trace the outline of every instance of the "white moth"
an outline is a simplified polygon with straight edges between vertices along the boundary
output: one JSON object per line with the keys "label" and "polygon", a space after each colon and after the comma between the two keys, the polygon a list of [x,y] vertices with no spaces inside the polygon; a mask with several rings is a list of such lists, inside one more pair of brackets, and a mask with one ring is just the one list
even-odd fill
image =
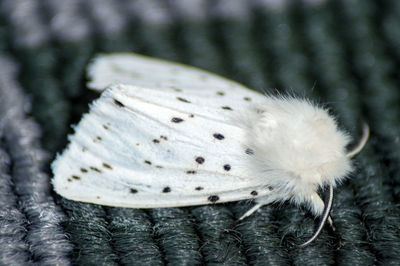
{"label": "white moth", "polygon": [[[306,204],[316,216],[322,215],[321,223],[315,235],[305,245],[317,236],[328,217],[332,199],[332,188],[352,170],[350,158],[362,148],[367,138],[367,127],[359,145],[350,154],[345,150],[351,138],[338,128],[334,118],[324,109],[306,100],[289,97],[269,97],[251,90],[237,83],[196,68],[134,54],[112,54],[97,57],[89,67],[90,88],[99,91],[104,91],[75,128],[75,134],[69,137],[70,144],[52,164],[54,176],[52,182],[57,193],[68,199],[110,206],[136,208],[155,208],[189,206],[253,199],[258,203],[240,218],[245,218],[265,204],[290,200],[297,204]],[[326,205],[316,192],[318,187],[330,187],[329,200]]]}

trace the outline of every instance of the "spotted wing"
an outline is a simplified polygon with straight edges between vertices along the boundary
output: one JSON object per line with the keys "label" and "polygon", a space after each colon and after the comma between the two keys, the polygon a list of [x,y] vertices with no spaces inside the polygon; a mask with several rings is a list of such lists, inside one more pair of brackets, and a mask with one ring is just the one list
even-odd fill
{"label": "spotted wing", "polygon": [[188,206],[219,202],[233,201],[268,195],[269,191],[261,176],[257,176],[252,172],[249,161],[252,157],[251,153],[243,143],[247,133],[235,121],[238,111],[251,107],[252,103],[240,97],[232,98],[226,102],[217,97],[211,98],[207,95],[193,94],[182,96],[182,92],[174,90],[158,90],[133,86],[115,85],[108,89],[92,105],[90,111],[75,128],[75,134],[70,137],[70,143],[66,150],[58,157],[52,165],[54,176],[53,182],[56,192],[69,199],[111,206],[139,208]]}

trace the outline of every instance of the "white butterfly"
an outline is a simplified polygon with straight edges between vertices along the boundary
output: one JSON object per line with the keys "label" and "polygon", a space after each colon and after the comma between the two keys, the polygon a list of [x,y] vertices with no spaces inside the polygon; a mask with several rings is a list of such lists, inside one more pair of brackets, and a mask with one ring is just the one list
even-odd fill
{"label": "white butterfly", "polygon": [[[248,216],[263,205],[276,201],[292,200],[297,204],[306,203],[315,215],[324,214],[319,231],[328,217],[332,198],[326,206],[316,192],[319,187],[329,186],[331,196],[333,186],[351,171],[351,162],[345,148],[350,140],[347,134],[339,130],[334,119],[323,109],[312,104],[308,101],[292,98],[267,97],[232,81],[192,67],[133,54],[113,54],[97,57],[89,67],[90,88],[100,91],[105,89],[100,98],[92,104],[90,110],[75,128],[75,134],[69,137],[70,143],[66,149],[52,164],[54,175],[53,184],[56,192],[69,199],[110,206],[138,208],[152,208],[190,206],[250,199],[255,199],[257,204],[240,218]],[[360,144],[352,153],[357,153],[366,142],[367,132]]]}

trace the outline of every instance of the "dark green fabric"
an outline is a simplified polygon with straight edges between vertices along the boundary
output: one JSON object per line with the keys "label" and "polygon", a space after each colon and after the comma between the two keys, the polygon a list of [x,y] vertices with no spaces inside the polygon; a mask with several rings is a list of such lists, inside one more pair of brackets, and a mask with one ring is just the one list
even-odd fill
{"label": "dark green fabric", "polygon": [[[14,1],[4,0],[0,8],[0,195],[0,265],[50,264],[105,265],[288,265],[399,265],[400,235],[400,67],[400,2],[395,0],[373,1],[352,0],[324,1],[295,1],[290,5],[262,5],[262,1],[250,1],[236,12],[226,12],[235,6],[236,1],[205,1],[202,9],[181,12],[179,1],[152,1],[154,10],[147,6],[144,13],[137,1],[76,1],[76,6],[70,6],[62,1]],[[67,144],[67,134],[72,132],[70,125],[78,123],[82,114],[88,110],[88,104],[99,96],[85,87],[85,67],[96,53],[130,51],[185,63],[203,68],[240,82],[253,89],[270,93],[287,93],[309,98],[329,108],[336,115],[341,126],[357,140],[360,136],[360,120],[366,120],[371,128],[371,138],[364,150],[354,161],[356,169],[349,179],[336,188],[332,215],[336,231],[326,227],[318,239],[309,246],[301,249],[294,248],[312,235],[318,222],[307,210],[286,203],[266,206],[239,224],[234,223],[252,204],[248,201],[196,207],[142,210],[106,207],[70,201],[60,197],[51,190],[49,163]],[[64,11],[69,22],[57,27],[56,21]],[[76,30],[83,33],[77,37],[68,33]],[[204,14],[200,17],[190,16],[191,12]],[[20,69],[18,73],[8,70],[16,66]],[[163,19],[155,19],[153,15],[161,13]],[[24,14],[20,20],[14,14]]]}

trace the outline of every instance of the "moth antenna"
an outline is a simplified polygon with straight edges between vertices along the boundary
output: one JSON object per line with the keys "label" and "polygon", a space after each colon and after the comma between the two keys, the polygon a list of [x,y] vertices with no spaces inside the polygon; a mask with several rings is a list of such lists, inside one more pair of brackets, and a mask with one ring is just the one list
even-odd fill
{"label": "moth antenna", "polygon": [[[330,215],[329,216],[327,222],[328,222],[334,232],[336,229],[334,225],[333,226],[333,221]],[[325,205],[325,203],[324,202],[318,194],[319,193],[314,193],[315,196],[318,197],[319,201],[322,201],[320,202],[324,203],[324,207]]]}
{"label": "moth antenna", "polygon": [[351,150],[347,153],[347,157],[351,158],[358,154],[364,147],[366,144],[368,140],[370,133],[370,129],[368,124],[364,122],[362,124],[362,136],[358,144]]}
{"label": "moth antenna", "polygon": [[259,203],[257,204],[250,209],[237,220],[240,221],[244,219],[252,214],[264,205],[264,204]]}
{"label": "moth antenna", "polygon": [[330,183],[328,193],[326,196],[325,203],[325,207],[319,224],[317,229],[314,233],[307,241],[297,247],[301,248],[304,247],[308,245],[312,242],[318,237],[327,221],[332,224],[332,220],[330,218],[330,212],[332,207],[333,199],[333,187]]}

